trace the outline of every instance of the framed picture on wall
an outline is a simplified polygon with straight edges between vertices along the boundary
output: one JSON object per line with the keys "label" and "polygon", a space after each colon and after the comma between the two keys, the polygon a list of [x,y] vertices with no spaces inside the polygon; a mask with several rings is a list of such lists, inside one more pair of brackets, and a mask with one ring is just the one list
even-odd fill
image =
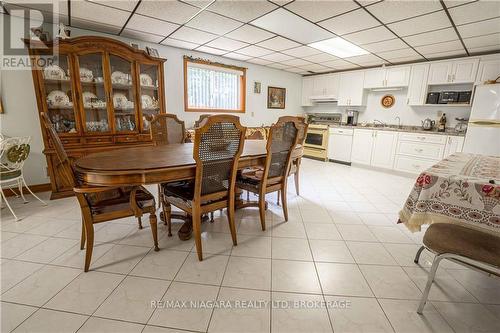
{"label": "framed picture on wall", "polygon": [[146,49],[147,53],[151,56],[159,58],[157,57],[159,57],[159,53],[157,49],[149,47],[146,47]]}
{"label": "framed picture on wall", "polygon": [[270,109],[285,109],[286,93],[286,88],[275,87],[269,86],[268,89],[267,104],[267,108]]}
{"label": "framed picture on wall", "polygon": [[261,82],[255,81],[254,82],[254,93],[256,94],[260,94],[261,92]]}

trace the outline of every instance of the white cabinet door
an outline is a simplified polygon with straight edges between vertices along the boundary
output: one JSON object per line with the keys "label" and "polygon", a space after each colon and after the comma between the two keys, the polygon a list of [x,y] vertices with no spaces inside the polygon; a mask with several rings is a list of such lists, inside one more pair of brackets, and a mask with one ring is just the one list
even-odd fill
{"label": "white cabinet door", "polygon": [[409,105],[423,105],[425,102],[427,90],[427,80],[429,69],[429,64],[423,64],[419,65],[413,65],[411,68],[411,77],[409,83],[407,99]]}
{"label": "white cabinet door", "polygon": [[462,152],[462,148],[464,143],[464,137],[458,136],[448,136],[444,152],[444,158],[445,158],[452,154],[456,152]]}
{"label": "white cabinet door", "polygon": [[350,95],[349,106],[360,106],[365,105],[365,98],[363,86],[364,84],[364,71],[359,71],[351,73],[350,78]]}
{"label": "white cabinet door", "polygon": [[326,95],[327,86],[328,84],[328,79],[326,76],[322,75],[323,76],[314,76],[313,79],[313,96],[322,96]]}
{"label": "white cabinet door", "polygon": [[351,84],[350,79],[351,73],[344,73],[340,74],[339,90],[338,97],[338,106],[348,106],[351,92]]}
{"label": "white cabinet door", "polygon": [[434,63],[430,64],[428,79],[428,84],[445,84],[451,82],[451,76],[453,68],[453,62],[438,62]]}
{"label": "white cabinet door", "polygon": [[392,169],[393,167],[398,134],[397,132],[383,131],[374,131],[374,139],[372,152],[371,157],[371,165],[377,167]]}
{"label": "white cabinet door", "polygon": [[313,78],[303,78],[302,81],[302,106],[312,106],[312,103],[310,99],[310,96],[312,96],[313,90]]}
{"label": "white cabinet door", "polygon": [[487,61],[480,61],[478,73],[476,81],[477,84],[484,84],[485,81],[490,80],[494,80],[498,77],[500,76],[500,60],[491,60]]}
{"label": "white cabinet door", "polygon": [[[408,86],[408,84],[410,73],[410,66],[406,66],[402,67],[389,67],[386,69],[385,82],[385,87],[403,87]],[[365,81],[366,79],[366,72],[365,74]]]}
{"label": "white cabinet door", "polygon": [[470,83],[475,82],[479,61],[476,57],[475,59],[468,59],[458,60],[453,63],[453,67],[452,80],[453,83]]}
{"label": "white cabinet door", "polygon": [[331,96],[338,97],[339,89],[339,82],[340,78],[339,74],[331,74],[326,76],[326,95]]}
{"label": "white cabinet door", "polygon": [[365,71],[364,82],[364,88],[375,88],[384,87],[385,77],[385,73],[386,73],[385,69],[381,68],[377,69],[374,69]]}
{"label": "white cabinet door", "polygon": [[351,160],[352,162],[361,164],[370,165],[371,161],[373,143],[374,139],[374,130],[355,129],[354,131],[352,147]]}

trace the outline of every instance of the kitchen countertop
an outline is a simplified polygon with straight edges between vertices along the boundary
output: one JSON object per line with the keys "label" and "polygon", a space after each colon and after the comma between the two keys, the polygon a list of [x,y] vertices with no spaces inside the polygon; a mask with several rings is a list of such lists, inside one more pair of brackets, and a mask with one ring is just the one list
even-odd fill
{"label": "kitchen countertop", "polygon": [[365,126],[361,125],[353,126],[345,124],[335,125],[328,125],[331,127],[341,127],[357,129],[370,129],[375,130],[396,131],[400,132],[421,133],[444,135],[465,136],[465,132],[457,132],[454,128],[448,127],[445,132],[438,132],[436,127],[431,130],[424,130],[419,126],[413,126],[401,125],[399,128],[398,125],[378,125],[368,124]]}

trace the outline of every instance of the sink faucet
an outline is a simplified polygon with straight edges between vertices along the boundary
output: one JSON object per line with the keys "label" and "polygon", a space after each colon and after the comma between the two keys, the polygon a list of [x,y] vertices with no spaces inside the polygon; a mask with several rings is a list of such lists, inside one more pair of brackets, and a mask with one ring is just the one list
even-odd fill
{"label": "sink faucet", "polygon": [[395,119],[398,120],[398,128],[401,128],[401,118],[398,116],[396,116]]}
{"label": "sink faucet", "polygon": [[375,119],[374,119],[373,123],[376,124],[374,123],[378,123],[382,125],[382,126],[386,126],[386,123],[383,122],[379,120]]}

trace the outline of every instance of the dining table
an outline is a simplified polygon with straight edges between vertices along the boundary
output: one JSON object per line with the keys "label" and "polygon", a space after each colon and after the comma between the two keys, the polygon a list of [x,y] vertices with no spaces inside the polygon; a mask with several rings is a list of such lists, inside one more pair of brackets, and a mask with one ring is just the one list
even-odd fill
{"label": "dining table", "polygon": [[455,223],[495,235],[500,235],[500,157],[465,153],[455,153],[445,158],[419,175],[402,209],[399,213],[399,223],[403,223],[410,231],[415,232],[420,231],[423,225],[434,223]]}

